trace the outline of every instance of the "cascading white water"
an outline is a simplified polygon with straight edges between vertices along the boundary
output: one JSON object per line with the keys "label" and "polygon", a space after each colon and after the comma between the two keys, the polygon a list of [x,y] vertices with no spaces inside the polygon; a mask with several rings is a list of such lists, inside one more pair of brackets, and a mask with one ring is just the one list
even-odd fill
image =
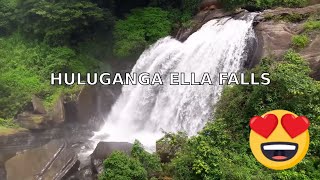
{"label": "cascading white water", "polygon": [[[254,32],[252,28],[252,22],[255,16],[254,14],[247,14],[241,20],[237,20],[230,18],[225,18],[209,21],[199,30],[190,36],[186,41],[182,43],[172,37],[167,37],[160,40],[142,54],[136,64],[132,71],[138,73],[147,72],[151,74],[158,73],[162,75],[164,81],[164,85],[127,85],[123,86],[123,92],[113,107],[110,113],[105,119],[106,123],[100,131],[96,133],[92,140],[99,141],[126,142],[133,142],[136,138],[147,147],[154,147],[156,141],[163,136],[162,131],[169,132],[185,131],[190,135],[194,135],[201,130],[213,112],[213,107],[217,102],[221,93],[223,86],[218,85],[219,72],[238,72],[242,67],[244,63],[247,59],[246,54],[246,47],[248,39],[254,37]],[[170,85],[169,80],[169,72],[182,72],[186,74],[186,81],[190,80],[191,71],[195,73],[197,82],[201,80],[203,73],[209,72],[216,85]]]}

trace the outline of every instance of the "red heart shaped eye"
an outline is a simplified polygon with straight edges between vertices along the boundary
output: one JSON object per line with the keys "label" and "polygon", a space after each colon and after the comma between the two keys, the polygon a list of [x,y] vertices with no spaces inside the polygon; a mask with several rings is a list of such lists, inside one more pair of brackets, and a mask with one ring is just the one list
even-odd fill
{"label": "red heart shaped eye", "polygon": [[294,138],[301,134],[307,130],[310,124],[310,123],[307,117],[303,116],[297,117],[297,119],[294,115],[290,114],[287,114],[282,117],[281,123],[283,127],[290,136],[292,138]]}
{"label": "red heart shaped eye", "polygon": [[278,124],[278,117],[273,114],[269,114],[264,117],[265,118],[258,116],[253,117],[250,121],[250,126],[252,130],[265,138],[268,138],[273,131],[274,131]]}

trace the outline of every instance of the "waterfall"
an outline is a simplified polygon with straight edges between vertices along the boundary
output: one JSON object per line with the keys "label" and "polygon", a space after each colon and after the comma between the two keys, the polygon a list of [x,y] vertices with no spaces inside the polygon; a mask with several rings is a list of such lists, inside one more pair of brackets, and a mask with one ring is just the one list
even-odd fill
{"label": "waterfall", "polygon": [[[136,139],[140,141],[145,147],[154,147],[156,141],[163,136],[163,131],[168,132],[186,131],[190,136],[194,135],[203,128],[205,124],[210,118],[213,112],[214,106],[217,102],[223,89],[219,84],[219,72],[237,72],[241,70],[247,59],[247,45],[249,40],[254,38],[254,33],[252,24],[255,14],[247,14],[238,20],[228,17],[209,21],[200,29],[194,33],[183,43],[171,37],[166,37],[161,39],[148,49],[143,52],[131,72],[139,73],[146,72],[151,74],[160,73],[164,80],[164,85],[127,85],[123,86],[122,93],[112,108],[111,112],[105,117],[105,124],[98,133],[97,131],[91,140],[100,141],[125,142],[132,142]],[[196,80],[200,81],[203,74],[208,72],[216,85],[170,85],[169,80],[169,72],[183,72],[186,76],[186,81],[191,79],[190,73],[196,73]]]}

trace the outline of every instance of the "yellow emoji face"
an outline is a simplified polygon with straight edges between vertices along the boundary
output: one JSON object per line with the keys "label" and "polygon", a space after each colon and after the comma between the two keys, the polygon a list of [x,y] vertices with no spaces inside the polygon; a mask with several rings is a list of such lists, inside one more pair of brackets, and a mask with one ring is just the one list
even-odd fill
{"label": "yellow emoji face", "polygon": [[298,117],[297,115],[291,112],[283,110],[276,110],[267,113],[261,116],[257,116],[251,119],[250,124],[251,129],[250,136],[250,145],[252,152],[257,160],[262,164],[267,167],[271,169],[278,170],[282,170],[291,168],[298,164],[305,156],[308,150],[309,146],[309,131],[308,133],[309,122],[307,118],[303,116]]}

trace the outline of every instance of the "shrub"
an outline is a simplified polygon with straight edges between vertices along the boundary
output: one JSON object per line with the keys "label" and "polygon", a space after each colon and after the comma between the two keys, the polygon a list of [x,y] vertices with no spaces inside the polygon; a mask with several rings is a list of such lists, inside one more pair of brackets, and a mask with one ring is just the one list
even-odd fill
{"label": "shrub", "polygon": [[11,118],[19,112],[30,102],[32,95],[37,95],[46,100],[45,104],[52,104],[57,98],[64,89],[73,89],[73,88],[61,86],[60,87],[50,86],[50,74],[60,72],[75,72],[86,73],[94,70],[99,66],[96,60],[86,56],[87,55],[80,54],[69,48],[63,47],[52,48],[45,44],[40,43],[27,42],[19,34],[15,34],[10,37],[4,38],[0,38],[0,62],[3,66],[0,66],[0,117],[3,118]]}
{"label": "shrub", "polygon": [[12,120],[14,119],[4,119],[0,118],[0,127],[11,128],[18,128],[19,126]]}
{"label": "shrub", "polygon": [[306,35],[295,35],[294,37],[293,35],[292,42],[293,47],[300,49],[307,47],[310,41],[309,37]]}
{"label": "shrub", "polygon": [[320,21],[309,20],[311,21],[307,21],[304,25],[305,29],[308,31],[316,30],[320,30]]}
{"label": "shrub", "polygon": [[160,172],[161,172],[162,169],[161,168],[160,158],[155,154],[151,154],[147,152],[143,149],[142,145],[139,141],[135,141],[135,142],[132,149],[131,156],[139,161],[146,170],[148,174],[148,178],[150,178]]}
{"label": "shrub", "polygon": [[135,55],[145,49],[146,46],[156,41],[160,38],[169,35],[171,28],[171,23],[169,20],[169,15],[167,11],[162,10],[159,8],[152,8],[148,8],[132,10],[130,15],[124,20],[120,20],[116,22],[114,33],[115,39],[115,45],[114,52],[116,56],[123,57]]}
{"label": "shrub", "polygon": [[141,163],[136,159],[132,158],[125,154],[121,152],[115,152],[111,154],[111,156],[104,161],[104,170],[101,175],[100,173],[99,179],[102,180],[109,180],[113,179],[122,180],[133,180],[131,179],[138,180],[147,180],[147,172],[143,167]]}
{"label": "shrub", "polygon": [[164,159],[168,161],[171,161],[177,154],[179,152],[186,146],[188,138],[187,134],[183,132],[179,132],[175,134],[173,133],[165,133],[165,136],[159,140],[157,142],[157,152],[161,155],[166,155],[166,157],[161,157]]}

